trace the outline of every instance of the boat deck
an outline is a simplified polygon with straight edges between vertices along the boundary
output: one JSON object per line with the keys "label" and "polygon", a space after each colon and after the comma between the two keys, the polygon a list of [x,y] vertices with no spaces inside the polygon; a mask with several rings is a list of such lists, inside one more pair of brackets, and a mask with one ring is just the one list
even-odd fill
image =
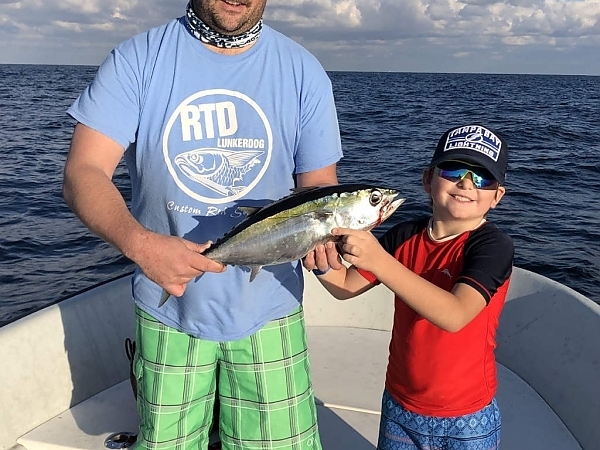
{"label": "boat deck", "polygon": [[[334,450],[348,448],[355,450],[373,450],[376,446],[379,421],[380,400],[383,387],[390,332],[358,328],[323,326],[309,326],[308,331],[314,386],[317,399],[321,439],[324,450]],[[58,449],[99,450],[104,448],[104,441],[109,435],[119,432],[137,432],[138,419],[134,399],[128,379],[90,398],[42,425],[18,439],[18,444],[29,450],[54,450]],[[580,446],[560,419],[536,392],[524,381],[503,365],[498,364],[499,389],[498,400],[503,415],[502,450],[581,450]]]}

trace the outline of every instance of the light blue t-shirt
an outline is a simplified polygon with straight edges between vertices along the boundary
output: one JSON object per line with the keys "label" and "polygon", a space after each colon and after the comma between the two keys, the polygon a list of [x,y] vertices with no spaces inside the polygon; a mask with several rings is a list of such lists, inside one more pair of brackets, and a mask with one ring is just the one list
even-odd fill
{"label": "light blue t-shirt", "polygon": [[[132,184],[131,212],[146,228],[159,233],[183,237],[198,243],[217,240],[244,218],[239,206],[260,206],[289,194],[294,185],[294,175],[326,167],[338,161],[342,155],[338,124],[330,81],[317,59],[296,43],[265,25],[255,46],[238,55],[221,55],[209,50],[187,31],[183,17],[125,41],[114,50],[100,67],[94,80],[67,111],[74,119],[108,136],[123,146]],[[264,267],[252,283],[248,268],[230,266],[221,274],[207,273],[189,283],[182,298],[171,298],[158,310],[162,289],[137,270],[133,279],[133,297],[138,306],[166,324],[197,337],[219,341],[241,339],[260,329],[266,322],[285,316],[301,304],[303,285],[301,264],[295,263]]]}

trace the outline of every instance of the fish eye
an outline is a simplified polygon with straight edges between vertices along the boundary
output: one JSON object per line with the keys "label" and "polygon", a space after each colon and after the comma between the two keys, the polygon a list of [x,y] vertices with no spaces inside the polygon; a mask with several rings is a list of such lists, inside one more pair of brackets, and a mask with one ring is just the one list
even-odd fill
{"label": "fish eye", "polygon": [[380,191],[376,190],[375,190],[371,192],[369,199],[371,205],[374,206],[378,205],[382,200],[383,199],[383,195]]}

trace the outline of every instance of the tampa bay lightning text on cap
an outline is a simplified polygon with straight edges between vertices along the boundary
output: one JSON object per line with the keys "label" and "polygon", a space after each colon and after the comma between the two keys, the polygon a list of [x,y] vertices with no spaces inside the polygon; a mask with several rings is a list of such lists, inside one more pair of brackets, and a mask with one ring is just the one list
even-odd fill
{"label": "tampa bay lightning text on cap", "polygon": [[467,149],[479,152],[487,156],[497,163],[502,145],[501,139],[489,130],[481,126],[466,126],[452,130],[448,135],[446,143],[444,147],[444,151],[463,149]]}

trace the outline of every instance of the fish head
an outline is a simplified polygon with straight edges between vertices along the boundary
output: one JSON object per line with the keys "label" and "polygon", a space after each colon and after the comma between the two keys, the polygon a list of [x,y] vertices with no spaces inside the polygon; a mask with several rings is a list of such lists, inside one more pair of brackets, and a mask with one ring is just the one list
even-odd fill
{"label": "fish head", "polygon": [[351,192],[343,193],[340,196],[336,219],[338,226],[360,230],[368,231],[379,225],[389,218],[406,199],[400,197],[400,191],[395,189],[372,186],[368,186]]}

